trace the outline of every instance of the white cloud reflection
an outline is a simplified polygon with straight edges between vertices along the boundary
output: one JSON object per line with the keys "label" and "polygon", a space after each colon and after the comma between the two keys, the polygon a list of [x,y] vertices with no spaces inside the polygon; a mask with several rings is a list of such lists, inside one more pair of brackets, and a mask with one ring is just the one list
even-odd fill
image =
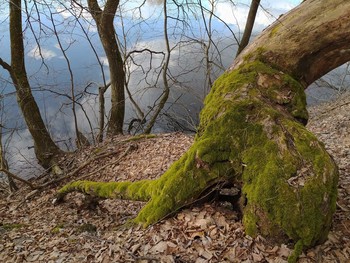
{"label": "white cloud reflection", "polygon": [[42,58],[48,60],[49,60],[57,56],[57,54],[53,51],[42,47],[39,49],[40,48],[36,45],[35,47],[31,49],[28,53],[28,56],[33,58],[37,60],[41,60]]}
{"label": "white cloud reflection", "polygon": [[[261,1],[261,6],[258,10],[254,27],[255,31],[259,31],[266,27],[272,23],[282,14],[287,12],[293,8],[302,1],[290,0],[286,0],[284,1]],[[219,17],[223,20],[229,24],[233,25],[237,25],[240,31],[244,30],[249,10],[250,2],[252,1],[239,1],[234,5],[231,3],[222,1],[218,3],[216,7],[216,11]]]}

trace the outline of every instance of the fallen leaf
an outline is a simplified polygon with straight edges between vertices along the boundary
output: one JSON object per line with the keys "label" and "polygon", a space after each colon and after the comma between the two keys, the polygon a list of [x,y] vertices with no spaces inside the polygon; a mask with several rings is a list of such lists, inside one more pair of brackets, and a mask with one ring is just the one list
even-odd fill
{"label": "fallen leaf", "polygon": [[167,249],[168,247],[167,242],[163,241],[162,241],[158,243],[150,249],[150,252],[155,253],[164,253]]}

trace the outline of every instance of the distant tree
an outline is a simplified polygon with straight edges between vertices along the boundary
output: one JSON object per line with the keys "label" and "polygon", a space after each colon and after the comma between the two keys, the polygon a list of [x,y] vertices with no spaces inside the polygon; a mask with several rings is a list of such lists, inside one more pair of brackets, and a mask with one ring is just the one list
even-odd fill
{"label": "distant tree", "polygon": [[164,0],[163,4],[164,20],[163,28],[164,30],[164,35],[166,50],[166,54],[162,69],[162,77],[164,89],[163,90],[162,96],[160,97],[160,101],[154,113],[146,127],[144,133],[150,133],[154,125],[159,114],[164,107],[166,102],[167,102],[170,92],[170,88],[168,80],[168,71],[171,55],[171,49],[169,41],[168,30],[168,5],[166,0]]}
{"label": "distant tree", "polygon": [[11,63],[9,64],[0,58],[0,65],[9,72],[14,85],[16,89],[17,101],[23,115],[29,131],[33,137],[35,153],[38,160],[41,165],[46,168],[51,168],[58,169],[57,162],[56,158],[61,151],[56,144],[55,144],[45,126],[38,107],[32,94],[26,71],[24,50],[22,20],[22,0],[9,1],[10,13],[10,21],[9,25],[11,53]]}
{"label": "distant tree", "polygon": [[[179,2],[177,13],[173,9],[171,14],[168,14],[166,1],[160,1],[157,3],[163,5],[164,17],[164,40],[166,52],[154,50],[151,48],[147,48],[130,50],[126,44],[128,37],[125,33],[121,38],[125,42],[123,47],[116,34],[115,29],[107,31],[105,27],[100,26],[99,36],[113,33],[113,37],[108,39],[115,39],[116,45],[109,44],[108,47],[115,46],[121,58],[124,68],[124,74],[115,74],[116,78],[124,75],[124,87],[128,94],[128,98],[131,102],[136,110],[137,114],[137,118],[133,118],[130,124],[136,121],[138,127],[136,130],[149,133],[159,118],[158,116],[165,116],[168,120],[172,120],[176,123],[185,117],[177,115],[172,115],[168,112],[172,104],[168,104],[167,110],[163,111],[168,99],[170,91],[170,86],[182,87],[188,89],[181,81],[182,76],[200,68],[194,68],[190,65],[185,67],[175,76],[169,67],[171,53],[176,53],[182,49],[190,45],[202,45],[205,58],[206,76],[208,80],[207,84],[211,87],[212,81],[215,77],[214,68],[218,68],[221,72],[224,68],[222,64],[220,51],[217,45],[218,40],[213,38],[212,34],[213,30],[211,24],[213,18],[219,19],[215,13],[214,14],[216,1],[211,2],[210,8],[207,10],[200,0],[193,4],[189,5],[185,2]],[[102,22],[102,14],[107,6],[100,8],[101,14],[97,8],[94,12],[91,11],[96,7],[96,1],[87,1],[88,5],[84,7],[80,2],[73,1],[74,4],[68,7],[66,2],[61,2],[54,4],[47,2],[33,2],[33,6],[28,2],[24,0],[24,7],[21,14],[27,16],[27,28],[32,34],[37,45],[37,51],[41,58],[43,67],[49,71],[50,69],[46,63],[41,44],[41,37],[50,35],[56,38],[59,47],[67,64],[67,71],[69,74],[71,90],[69,94],[65,91],[53,90],[44,86],[39,87],[41,91],[49,92],[66,98],[70,101],[59,107],[61,108],[71,104],[72,106],[77,146],[81,145],[80,139],[82,138],[83,133],[79,130],[76,111],[78,105],[84,113],[88,120],[92,136],[94,128],[82,104],[79,103],[79,99],[89,93],[75,91],[75,78],[68,53],[68,50],[75,42],[73,31],[70,27],[75,27],[79,26],[90,45],[99,63],[103,78],[103,84],[100,85],[99,94],[100,109],[99,110],[99,130],[98,141],[102,141],[105,128],[105,113],[104,96],[106,91],[112,83],[112,79],[107,83],[103,68],[103,64],[99,59],[96,49],[93,45],[86,29],[81,23],[82,19],[91,26],[89,19],[84,17],[83,12],[89,11],[90,13],[97,13],[94,20],[98,27]],[[148,107],[148,111],[139,107],[130,92],[129,85],[129,80],[134,77],[130,73],[127,80],[125,76],[125,72],[128,72],[128,67],[140,66],[134,60],[134,55],[149,53],[151,58],[149,64],[151,67],[145,71],[145,82],[148,83],[147,77],[155,73],[160,75],[154,78],[157,82],[146,84],[152,87],[163,88],[162,95],[154,101],[154,105]],[[188,36],[185,28],[189,26],[189,15],[200,11],[204,22],[208,39],[207,43],[203,40],[196,39]],[[64,25],[60,19],[56,19],[55,16],[59,16],[63,9],[54,10],[58,5],[64,7],[64,10],[69,12],[76,20],[72,19]],[[176,23],[183,26],[182,34],[178,28],[170,33],[172,37],[176,35],[177,41],[173,43],[169,41],[168,32],[168,27],[172,27],[167,20],[174,21],[178,21]],[[71,42],[66,45],[61,41],[61,34],[68,34],[71,36]],[[162,57],[162,63],[153,68],[152,56],[157,56]],[[115,106],[113,109],[113,97],[115,97],[112,90],[112,105],[111,118],[118,115]],[[113,15],[113,19],[106,12],[106,16],[114,28],[113,21],[116,14]],[[49,23],[43,23],[41,16],[45,16]],[[119,6],[113,4],[110,11],[116,10]],[[119,10],[119,16],[122,20],[123,14],[123,10]],[[142,19],[134,24],[140,23],[148,23]],[[192,129],[193,131],[196,123],[192,121]],[[4,60],[2,66],[9,66]],[[111,70],[118,68],[113,66],[108,68]],[[140,3],[140,9],[144,3]],[[121,53],[119,46],[123,48]],[[119,61],[112,58],[114,62]],[[122,78],[118,83],[123,82]],[[125,104],[125,97],[122,102]],[[37,28],[33,25],[38,24]],[[43,9],[38,8],[41,5]],[[206,17],[209,17],[206,23]],[[183,124],[179,122],[180,127]]]}
{"label": "distant tree", "polygon": [[88,0],[88,9],[96,23],[98,33],[108,61],[110,74],[111,104],[112,102],[110,116],[108,122],[107,134],[112,135],[123,133],[123,129],[125,110],[125,76],[123,60],[119,49],[114,26],[114,20],[119,4],[119,0],[107,0],[104,4],[103,11],[101,8],[97,0]]}
{"label": "distant tree", "polygon": [[79,191],[104,198],[121,198],[148,201],[133,222],[147,226],[152,224],[212,191],[214,186],[233,185],[241,189],[240,205],[246,233],[253,236],[259,233],[282,243],[291,239],[296,243],[294,252],[288,261],[295,262],[302,249],[325,241],[331,226],[332,217],[336,207],[338,172],[337,166],[320,141],[304,127],[308,119],[304,89],[318,78],[350,59],[349,43],[350,39],[350,17],[348,13],[350,2],[345,0],[314,0],[304,2],[270,26],[247,48],[239,55],[232,65],[214,84],[206,100],[201,115],[199,131],[191,148],[158,179],[133,182],[118,182],[100,183],[85,181],[71,182],[58,191],[58,201],[71,191]]}

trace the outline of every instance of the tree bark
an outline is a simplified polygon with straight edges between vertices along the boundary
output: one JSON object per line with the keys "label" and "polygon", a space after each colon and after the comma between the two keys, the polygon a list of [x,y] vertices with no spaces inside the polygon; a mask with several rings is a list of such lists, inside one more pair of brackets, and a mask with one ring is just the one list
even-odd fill
{"label": "tree bark", "polygon": [[16,90],[18,104],[24,117],[25,121],[34,141],[34,147],[36,156],[40,164],[45,168],[50,168],[55,163],[54,158],[61,152],[52,139],[46,128],[41,116],[39,109],[32,94],[25,67],[24,53],[23,38],[21,0],[9,1],[10,7],[10,31],[11,53],[11,65],[8,65],[2,61],[2,66],[8,70],[14,83]]}
{"label": "tree bark", "polygon": [[113,22],[115,14],[119,4],[119,1],[112,0],[108,0],[105,5],[104,10],[101,9],[97,1],[98,0],[88,0],[88,6],[94,20],[95,20],[99,36],[109,64],[111,96],[111,112],[108,123],[107,134],[112,135],[123,133],[123,127],[125,111],[125,94],[124,90],[125,76],[123,61],[118,46]]}
{"label": "tree bark", "polygon": [[242,51],[248,44],[251,36],[255,21],[255,20],[259,5],[260,5],[260,0],[252,0],[249,11],[245,28],[242,38],[242,39],[239,45],[236,56],[238,56]]}
{"label": "tree bark", "polygon": [[304,89],[317,78],[350,59],[349,43],[350,39],[350,2],[345,0],[310,0],[303,3],[264,30],[260,37],[244,50],[227,72],[217,79],[205,101],[205,105],[200,116],[200,126],[192,147],[157,180],[145,180],[137,182],[118,182],[100,183],[84,181],[73,182],[59,190],[59,200],[66,194],[76,190],[106,198],[125,198],[148,201],[134,221],[145,226],[152,224],[195,200],[214,185],[228,182],[241,188],[241,205],[246,233],[253,236],[259,233],[280,242],[285,242],[291,239],[296,243],[294,254],[289,259],[294,262],[303,247],[309,247],[325,241],[330,228],[333,214],[336,208],[338,169],[332,158],[326,151],[323,144],[305,128],[308,117]]}

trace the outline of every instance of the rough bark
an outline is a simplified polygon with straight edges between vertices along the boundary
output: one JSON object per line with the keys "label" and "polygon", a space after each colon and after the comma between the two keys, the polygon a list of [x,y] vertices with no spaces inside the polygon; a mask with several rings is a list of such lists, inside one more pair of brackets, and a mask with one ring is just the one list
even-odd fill
{"label": "rough bark", "polygon": [[111,111],[108,123],[107,134],[112,135],[123,133],[123,127],[125,111],[125,93],[124,91],[125,75],[122,57],[119,50],[113,23],[116,11],[120,1],[110,0],[106,2],[103,11],[96,0],[88,0],[88,6],[94,20],[95,20],[99,36],[109,64],[111,96]]}
{"label": "rough bark", "polygon": [[73,182],[63,187],[58,194],[59,199],[71,191],[78,191],[107,198],[123,198],[148,201],[134,221],[145,226],[154,223],[196,199],[213,186],[221,182],[230,182],[241,188],[241,205],[246,233],[250,235],[262,234],[279,242],[285,242],[291,239],[296,243],[294,254],[290,257],[290,261],[295,261],[302,248],[313,246],[325,240],[329,231],[333,214],[336,208],[338,169],[332,158],[326,151],[323,144],[304,127],[308,118],[304,89],[313,81],[335,67],[350,59],[349,41],[350,37],[350,14],[350,2],[345,0],[311,0],[305,2],[265,30],[260,37],[244,50],[227,72],[217,79],[205,101],[205,105],[201,113],[199,131],[192,146],[163,176],[156,180],[145,180],[137,182],[116,182],[102,183],[83,181]]}
{"label": "rough bark", "polygon": [[52,139],[46,128],[41,116],[39,109],[32,94],[25,67],[22,25],[21,0],[9,1],[10,7],[10,30],[11,52],[11,65],[4,64],[2,60],[2,65],[9,71],[15,87],[17,96],[17,101],[23,115],[28,128],[34,140],[34,147],[36,156],[39,162],[44,168],[48,168],[54,165],[56,156],[61,152]]}

